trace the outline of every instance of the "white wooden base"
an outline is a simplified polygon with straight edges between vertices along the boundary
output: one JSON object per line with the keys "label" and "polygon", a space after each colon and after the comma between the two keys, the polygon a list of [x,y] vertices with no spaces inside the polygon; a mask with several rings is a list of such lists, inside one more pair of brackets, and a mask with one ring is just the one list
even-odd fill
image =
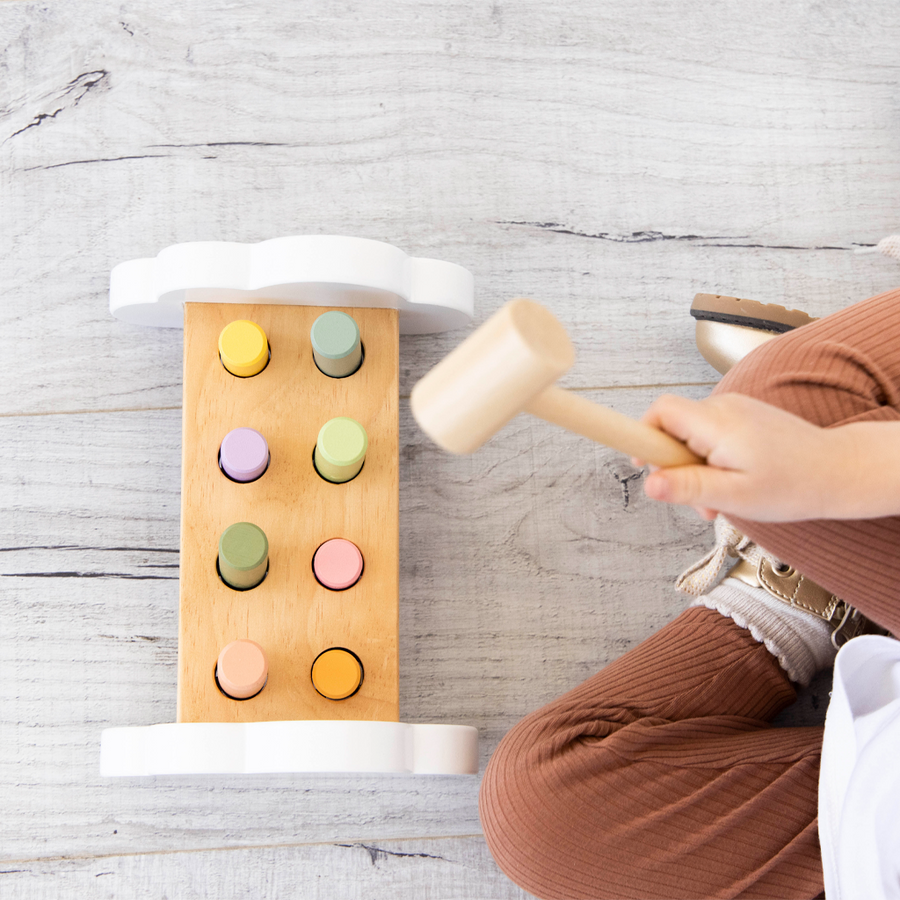
{"label": "white wooden base", "polygon": [[308,721],[269,721],[245,723],[177,723],[105,729],[102,734],[100,771],[102,776],[293,773],[478,774],[477,729],[470,726],[367,721],[312,720]]}

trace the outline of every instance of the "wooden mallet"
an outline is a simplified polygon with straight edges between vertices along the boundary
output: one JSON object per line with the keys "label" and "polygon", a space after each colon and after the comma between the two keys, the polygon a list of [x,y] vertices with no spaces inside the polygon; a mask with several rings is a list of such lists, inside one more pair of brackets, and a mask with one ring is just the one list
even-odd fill
{"label": "wooden mallet", "polygon": [[457,454],[472,453],[520,412],[524,411],[661,468],[705,462],[679,441],[665,433],[554,385],[574,362],[574,348],[562,324],[548,310],[531,300],[517,299],[507,303],[415,385],[411,397],[412,412],[423,431],[442,448]]}

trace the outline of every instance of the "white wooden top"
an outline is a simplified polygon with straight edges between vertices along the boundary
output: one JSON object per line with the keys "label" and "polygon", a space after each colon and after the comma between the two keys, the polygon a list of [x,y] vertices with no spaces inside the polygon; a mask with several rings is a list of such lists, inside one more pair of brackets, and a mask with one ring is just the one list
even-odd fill
{"label": "white wooden top", "polygon": [[118,264],[111,272],[109,308],[115,317],[132,324],[183,328],[183,302],[265,302],[300,305],[395,308],[400,312],[400,333],[417,334],[450,330],[470,323],[474,312],[473,275],[462,266],[438,260],[411,257],[388,243],[355,237],[323,235],[277,237],[254,244],[217,241],[197,241],[169,246],[153,258],[132,260]]}

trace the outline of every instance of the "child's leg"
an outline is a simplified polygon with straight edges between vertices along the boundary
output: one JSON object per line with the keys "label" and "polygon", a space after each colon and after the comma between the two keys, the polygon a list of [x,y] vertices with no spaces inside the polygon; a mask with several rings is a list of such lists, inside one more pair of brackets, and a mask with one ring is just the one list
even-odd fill
{"label": "child's leg", "polygon": [[546,898],[678,898],[745,897],[812,898],[822,890],[823,878],[815,826],[821,728],[773,729],[766,723],[795,698],[795,690],[773,656],[750,633],[712,610],[694,607],[580,686],[524,719],[503,739],[487,768],[481,788],[481,814],[485,835],[494,858],[510,878],[529,891]]}
{"label": "child's leg", "polygon": [[[834,426],[856,421],[895,421],[900,419],[900,289],[875,297],[772,340],[746,357],[725,376],[715,391],[743,393],[792,412],[821,426]],[[900,551],[900,517],[850,521],[837,520],[771,524],[742,521],[729,516],[729,520],[758,544],[896,634],[900,634]]]}
{"label": "child's leg", "polygon": [[[542,897],[812,897],[822,890],[822,876],[816,832],[817,780],[821,729],[769,729],[765,723],[794,697],[793,687],[774,657],[744,629],[710,609],[694,608],[567,695],[525,718],[504,738],[487,769],[481,791],[482,820],[488,844],[504,871],[519,884]],[[900,290],[876,297],[765,344],[732,369],[716,389],[755,396],[824,426],[900,418]],[[752,539],[881,624],[899,634],[900,517],[868,521],[765,524],[731,520]]]}

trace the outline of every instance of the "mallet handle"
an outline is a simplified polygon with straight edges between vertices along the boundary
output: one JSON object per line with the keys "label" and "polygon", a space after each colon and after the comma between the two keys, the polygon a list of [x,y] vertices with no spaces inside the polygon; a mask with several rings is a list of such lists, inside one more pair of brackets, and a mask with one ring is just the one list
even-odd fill
{"label": "mallet handle", "polygon": [[524,409],[531,414],[629,455],[660,467],[667,467],[705,463],[703,459],[697,456],[682,443],[665,433],[571,392],[552,385],[536,396]]}

